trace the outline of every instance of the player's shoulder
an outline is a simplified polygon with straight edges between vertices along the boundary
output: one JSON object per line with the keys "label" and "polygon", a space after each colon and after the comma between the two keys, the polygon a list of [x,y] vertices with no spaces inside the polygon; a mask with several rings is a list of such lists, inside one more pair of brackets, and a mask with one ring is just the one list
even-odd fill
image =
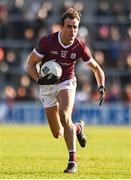
{"label": "player's shoulder", "polygon": [[[85,59],[89,59],[89,57],[91,57],[92,55],[91,55],[91,51],[87,44],[85,43],[84,42],[77,38],[76,40],[76,43],[78,43],[79,44],[77,49],[79,49],[80,53],[82,53],[82,57],[84,55],[85,56],[86,55],[86,58]],[[88,57],[88,58],[87,58]]]}
{"label": "player's shoulder", "polygon": [[40,42],[47,42],[45,43],[49,42],[53,40],[54,42],[55,38],[56,40],[58,36],[58,32],[56,32],[54,33],[48,34],[44,36],[43,35],[40,39]]}
{"label": "player's shoulder", "polygon": [[77,39],[76,37],[75,42],[77,45],[78,47],[79,45],[79,48],[83,49],[88,46],[82,41],[78,38]]}

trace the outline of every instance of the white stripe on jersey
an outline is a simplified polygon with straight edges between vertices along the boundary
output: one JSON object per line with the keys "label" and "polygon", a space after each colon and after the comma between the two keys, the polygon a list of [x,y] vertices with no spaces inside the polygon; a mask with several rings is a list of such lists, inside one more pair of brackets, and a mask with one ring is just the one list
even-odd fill
{"label": "white stripe on jersey", "polygon": [[41,58],[42,58],[44,57],[45,56],[37,52],[35,48],[34,47],[33,51],[35,54]]}
{"label": "white stripe on jersey", "polygon": [[92,57],[88,60],[89,61],[83,62],[87,64],[95,62],[96,64],[96,62]]}
{"label": "white stripe on jersey", "polygon": [[60,35],[61,32],[59,32],[58,35],[58,40],[61,46],[66,49],[67,47],[68,49],[71,45],[72,47],[72,44],[75,42],[72,42],[72,43],[68,45],[64,45],[61,40]]}

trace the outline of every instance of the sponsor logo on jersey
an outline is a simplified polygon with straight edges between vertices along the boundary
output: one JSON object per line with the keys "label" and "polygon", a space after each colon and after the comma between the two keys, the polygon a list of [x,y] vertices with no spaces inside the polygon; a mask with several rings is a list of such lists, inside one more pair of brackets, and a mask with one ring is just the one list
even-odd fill
{"label": "sponsor logo on jersey", "polygon": [[59,55],[58,54],[58,52],[57,51],[53,51],[52,49],[51,54]]}
{"label": "sponsor logo on jersey", "polygon": [[71,63],[66,63],[60,62],[58,63],[64,66],[69,66],[70,64]]}

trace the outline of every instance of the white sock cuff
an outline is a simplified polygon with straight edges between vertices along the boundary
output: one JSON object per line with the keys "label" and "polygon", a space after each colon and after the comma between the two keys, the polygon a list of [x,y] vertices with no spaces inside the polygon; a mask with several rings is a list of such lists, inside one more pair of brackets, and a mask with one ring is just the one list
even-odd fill
{"label": "white sock cuff", "polygon": [[70,150],[67,152],[72,153],[74,152],[75,153],[77,152],[74,150]]}

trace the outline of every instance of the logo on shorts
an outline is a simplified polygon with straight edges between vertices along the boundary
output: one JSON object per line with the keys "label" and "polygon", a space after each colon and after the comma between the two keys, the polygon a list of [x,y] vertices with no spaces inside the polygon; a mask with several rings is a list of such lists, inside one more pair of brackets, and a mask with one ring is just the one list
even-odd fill
{"label": "logo on shorts", "polygon": [[76,57],[76,53],[71,53],[71,59],[75,59]]}

